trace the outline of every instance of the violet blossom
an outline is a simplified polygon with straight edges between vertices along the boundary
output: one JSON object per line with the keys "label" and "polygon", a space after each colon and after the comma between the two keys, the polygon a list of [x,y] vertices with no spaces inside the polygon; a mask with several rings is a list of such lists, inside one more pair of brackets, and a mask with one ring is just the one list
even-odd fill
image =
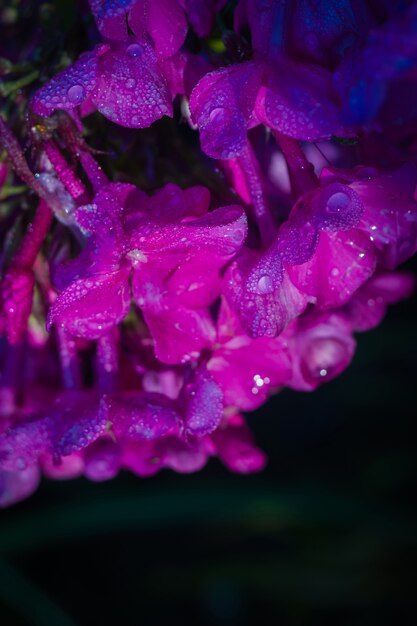
{"label": "violet blossom", "polygon": [[[416,3],[335,2],[241,0],[236,4],[223,1],[91,0],[90,47],[32,92],[26,103],[31,151],[24,152],[14,134],[19,128],[9,113],[0,119],[0,143],[11,165],[0,163],[0,192],[8,200],[1,216],[0,348],[0,507],[11,505],[35,492],[42,474],[54,480],[84,476],[94,481],[109,480],[125,469],[146,478],[165,468],[185,473],[201,470],[210,457],[218,457],[231,472],[248,473],[261,470],[267,461],[247,426],[244,413],[258,408],[285,386],[306,393],[340,375],[354,358],[357,334],[380,324],[388,306],[413,293],[414,277],[396,269],[417,251],[416,108],[414,94],[406,112],[400,97],[416,80]],[[155,181],[153,156],[143,170],[117,164],[112,145],[113,133],[126,147],[133,136],[141,160],[150,138],[158,146],[164,116],[173,117],[179,138],[165,136],[174,172]],[[22,223],[10,190],[23,183],[30,208]],[[93,150],[94,138],[82,133],[92,119],[100,126],[96,136],[104,150]],[[184,153],[189,155],[185,174],[180,163]],[[201,151],[192,143],[198,136]]]}

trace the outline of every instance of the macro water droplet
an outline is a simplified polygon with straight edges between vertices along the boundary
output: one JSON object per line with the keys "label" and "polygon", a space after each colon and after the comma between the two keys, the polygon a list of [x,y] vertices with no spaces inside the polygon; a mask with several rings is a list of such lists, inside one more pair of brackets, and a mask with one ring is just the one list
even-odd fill
{"label": "macro water droplet", "polygon": [[126,81],[126,88],[129,89],[133,89],[136,85],[136,80],[132,78],[131,78]]}
{"label": "macro water droplet", "polygon": [[142,53],[142,48],[139,44],[135,43],[130,45],[129,45],[127,49],[127,54],[132,57],[135,58],[141,55]]}
{"label": "macro water droplet", "polygon": [[268,275],[264,275],[260,277],[258,281],[257,286],[259,293],[263,294],[267,294],[272,292],[273,290],[273,283],[272,278]]}
{"label": "macro water droplet", "polygon": [[336,277],[339,276],[340,272],[338,268],[336,268],[336,267],[332,269],[330,273],[332,277]]}
{"label": "macro water droplet", "polygon": [[77,85],[74,85],[68,89],[67,94],[69,101],[73,104],[78,104],[82,102],[84,100],[85,96],[85,90],[83,86],[81,85],[75,84]]}
{"label": "macro water droplet", "polygon": [[220,123],[226,120],[227,118],[227,114],[226,110],[222,107],[217,107],[211,111],[209,117],[209,121],[212,122]]}
{"label": "macro water droplet", "polygon": [[326,211],[333,214],[335,213],[339,213],[347,209],[350,203],[350,198],[346,193],[342,192],[337,192],[330,196],[331,197],[327,200],[326,207]]}

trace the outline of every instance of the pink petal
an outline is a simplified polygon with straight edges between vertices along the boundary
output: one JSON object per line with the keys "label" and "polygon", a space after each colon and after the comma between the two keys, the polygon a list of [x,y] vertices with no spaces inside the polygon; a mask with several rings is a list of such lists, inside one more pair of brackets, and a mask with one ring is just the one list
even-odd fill
{"label": "pink petal", "polygon": [[367,234],[378,252],[378,259],[381,266],[387,269],[393,269],[413,255],[417,250],[417,203],[412,196],[416,187],[417,173],[414,166],[407,165],[392,174],[379,177],[373,180],[354,182],[351,186],[360,197],[365,207],[365,211],[359,227]]}
{"label": "pink petal", "polygon": [[266,456],[260,449],[256,447],[253,437],[244,420],[240,415],[236,415],[229,419],[226,426],[218,429],[211,437],[216,449],[218,455],[220,459],[230,471],[244,474],[251,473],[263,470],[267,461]]}
{"label": "pink petal", "polygon": [[353,338],[350,325],[341,315],[315,313],[298,320],[296,332],[289,339],[288,343],[293,365],[293,373],[292,380],[286,384],[290,387],[297,390],[312,391],[320,385],[338,376],[349,364],[355,351],[356,343]]}
{"label": "pink petal", "polygon": [[369,240],[361,233],[355,230],[336,232],[321,232],[318,245],[313,257],[305,264],[288,266],[288,274],[293,284],[303,293],[313,298],[319,308],[333,308],[345,304],[356,290],[374,273],[376,265],[376,258]]}
{"label": "pink petal", "polygon": [[133,274],[132,287],[135,301],[142,310],[146,322],[154,341],[155,354],[161,362],[173,364],[199,358],[201,350],[210,346],[215,338],[215,331],[208,310],[204,309],[191,310],[180,304],[176,298],[165,291],[159,281],[154,278],[150,272],[145,273],[138,271]]}
{"label": "pink petal", "polygon": [[192,442],[185,442],[175,438],[170,437],[156,442],[155,451],[163,466],[171,469],[179,473],[192,473],[200,470],[206,463],[209,455],[206,447],[203,441],[195,440]]}
{"label": "pink petal", "polygon": [[238,330],[237,323],[230,319],[233,315],[227,304],[222,303],[220,314],[223,333],[226,328],[224,308],[229,309],[229,324],[233,333],[228,340],[224,333],[222,345],[214,351],[206,366],[219,385],[223,392],[225,406],[233,406],[245,411],[253,410],[264,403],[273,390],[282,385],[291,377],[291,366],[285,341],[278,338],[266,338],[250,339],[242,330]]}

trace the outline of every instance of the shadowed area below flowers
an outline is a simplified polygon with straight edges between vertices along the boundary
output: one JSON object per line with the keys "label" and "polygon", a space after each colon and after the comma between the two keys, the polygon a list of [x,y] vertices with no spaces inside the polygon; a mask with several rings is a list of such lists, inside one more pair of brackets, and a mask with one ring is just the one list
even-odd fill
{"label": "shadowed area below flowers", "polygon": [[415,599],[413,580],[417,556],[416,519],[413,509],[417,468],[412,428],[415,417],[415,383],[417,348],[415,319],[417,299],[392,307],[383,326],[362,336],[354,362],[345,374],[312,394],[301,394],[286,390],[249,418],[259,443],[271,457],[264,473],[243,477],[228,474],[215,460],[199,475],[184,476],[165,471],[145,482],[125,474],[107,483],[91,483],[83,479],[61,483],[44,481],[38,493],[28,500],[0,514],[0,613],[2,625],[25,625],[162,624],[246,625],[270,621],[285,625],[309,625],[411,624]]}

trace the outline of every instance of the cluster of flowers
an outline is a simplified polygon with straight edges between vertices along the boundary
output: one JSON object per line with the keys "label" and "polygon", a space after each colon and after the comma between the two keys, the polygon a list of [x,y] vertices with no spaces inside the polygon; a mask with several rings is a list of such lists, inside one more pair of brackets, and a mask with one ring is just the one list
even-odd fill
{"label": "cluster of flowers", "polygon": [[[40,196],[35,217],[4,268],[0,286],[1,372],[0,397],[0,506],[16,502],[36,490],[41,472],[54,479],[84,475],[93,480],[111,479],[122,468],[146,477],[167,466],[179,472],[197,471],[215,454],[232,471],[244,473],[262,469],[266,455],[257,448],[240,412],[254,410],[284,386],[308,392],[343,372],[355,351],[354,333],[372,328],[380,322],[388,305],[412,293],[413,277],[393,270],[417,250],[416,154],[417,104],[417,7],[415,2],[336,0],[241,0],[234,4],[234,30],[225,32],[223,53],[191,52],[186,33],[206,41],[226,4],[225,0],[89,0],[101,41],[35,92],[29,105],[38,130],[55,116],[60,118],[59,138],[43,133],[39,170],[33,175],[14,137],[2,121],[0,139],[18,176]],[[213,202],[205,186],[182,189],[171,182],[149,194],[126,182],[110,182],[80,136],[83,117],[97,111],[113,123],[133,129],[147,128],[163,116],[172,116],[174,103],[199,136],[202,150],[234,192],[234,201]],[[0,186],[13,175],[5,164],[0,165]]]}

